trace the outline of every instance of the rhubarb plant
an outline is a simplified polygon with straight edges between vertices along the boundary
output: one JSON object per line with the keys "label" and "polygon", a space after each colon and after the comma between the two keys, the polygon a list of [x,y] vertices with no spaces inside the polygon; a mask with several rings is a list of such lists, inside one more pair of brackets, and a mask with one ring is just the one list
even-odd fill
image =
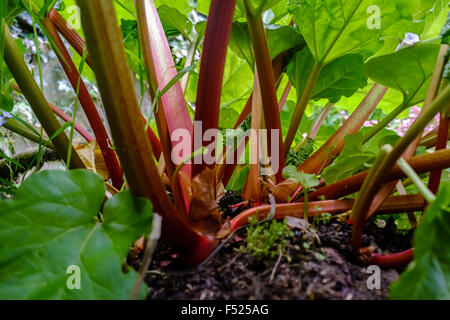
{"label": "rhubarb plant", "polygon": [[[423,233],[436,228],[440,241],[450,238],[449,232],[435,221],[443,219],[449,188],[441,183],[443,170],[450,168],[449,137],[449,4],[441,0],[289,0],[127,0],[115,1],[93,0],[6,0],[0,6],[0,127],[36,143],[38,152],[28,160],[1,152],[0,200],[0,298],[76,299],[121,299],[130,297],[137,278],[136,271],[122,272],[128,251],[136,239],[150,232],[152,211],[162,216],[162,242],[170,246],[185,266],[194,267],[209,259],[222,240],[257,217],[261,220],[271,213],[278,221],[290,216],[307,219],[320,215],[349,214],[353,230],[349,253],[360,259],[369,249],[361,247],[365,222],[375,214],[422,214],[413,247],[403,253],[380,255],[370,251],[366,262],[394,268],[414,260],[403,279],[418,277],[438,259],[443,271],[428,275],[432,284],[448,278],[448,261],[440,255],[433,256],[438,240],[424,243]],[[31,17],[34,36],[42,34],[58,61],[74,95],[75,107],[71,112],[50,102],[40,64],[37,72],[31,70],[13,25],[18,14]],[[439,198],[430,203],[412,186],[397,194],[395,186],[411,182],[398,164],[399,158],[410,166]],[[227,190],[235,190],[247,209],[232,218],[223,215],[217,203]],[[40,171],[43,150],[52,152],[67,166],[66,171]],[[393,297],[403,297],[399,291],[420,292],[425,283],[401,279],[393,288]],[[81,291],[71,291],[66,284],[68,266],[78,266],[82,274]],[[17,113],[17,99],[25,99],[40,126],[36,127]],[[421,111],[402,132],[394,132],[391,125],[400,122],[411,106]],[[445,298],[445,291],[428,290],[425,295],[413,294],[415,298]],[[21,184],[16,175],[33,167],[35,172]],[[91,96],[90,83],[99,91],[101,103]],[[78,105],[87,119],[82,126]],[[42,278],[44,286],[34,280]]]}

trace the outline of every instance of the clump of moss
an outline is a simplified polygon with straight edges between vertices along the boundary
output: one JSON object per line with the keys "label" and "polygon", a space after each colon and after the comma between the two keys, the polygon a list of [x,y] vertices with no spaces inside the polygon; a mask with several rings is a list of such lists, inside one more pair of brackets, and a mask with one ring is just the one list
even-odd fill
{"label": "clump of moss", "polygon": [[258,217],[254,216],[249,219],[250,225],[247,229],[246,247],[245,251],[252,255],[256,261],[262,261],[262,260],[275,257],[286,251],[286,247],[290,238],[294,236],[294,232],[287,226],[286,221],[278,222],[276,220],[272,220],[272,222],[262,223],[258,223]]}

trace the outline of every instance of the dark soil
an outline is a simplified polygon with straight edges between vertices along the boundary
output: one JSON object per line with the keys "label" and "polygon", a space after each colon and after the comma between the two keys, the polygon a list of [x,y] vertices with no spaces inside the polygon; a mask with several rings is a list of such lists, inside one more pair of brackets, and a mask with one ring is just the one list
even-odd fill
{"label": "dark soil", "polygon": [[[279,299],[387,299],[389,284],[396,279],[401,270],[389,269],[381,271],[381,289],[368,290],[367,279],[371,274],[366,273],[367,266],[354,260],[347,247],[351,233],[351,226],[334,219],[327,222],[321,222],[316,228],[320,242],[305,247],[302,234],[298,230],[291,240],[283,257],[277,266],[277,257],[260,263],[256,262],[252,256],[242,250],[245,246],[245,229],[235,235],[225,246],[203,269],[193,273],[148,274],[146,280],[150,288],[148,299],[248,299],[252,300]],[[411,233],[403,234],[397,232],[394,220],[389,220],[384,228],[379,228],[371,221],[367,223],[364,233],[363,246],[374,246],[379,253],[397,252],[411,247]],[[177,268],[177,256],[168,248],[160,246],[155,254],[150,270],[162,271]]]}

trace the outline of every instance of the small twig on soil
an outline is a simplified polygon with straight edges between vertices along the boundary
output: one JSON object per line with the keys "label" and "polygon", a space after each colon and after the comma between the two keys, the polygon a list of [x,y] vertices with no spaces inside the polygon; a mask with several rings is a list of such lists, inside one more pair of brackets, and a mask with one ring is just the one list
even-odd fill
{"label": "small twig on soil", "polygon": [[146,249],[145,250],[143,260],[141,265],[139,269],[139,273],[134,286],[131,298],[133,300],[137,300],[139,296],[140,290],[141,287],[150,264],[153,253],[155,250],[159,239],[161,235],[162,217],[155,213],[153,220],[152,231],[149,237]]}
{"label": "small twig on soil", "polygon": [[229,262],[222,266],[217,269],[218,272],[223,272],[221,271],[227,268],[233,264],[237,259],[238,258],[241,256],[241,253],[239,253],[234,257],[233,258],[233,259],[229,261]]}
{"label": "small twig on soil", "polygon": [[282,259],[283,255],[282,251],[280,248],[280,253],[275,265],[270,276],[269,280],[269,284],[272,284],[276,271]]}

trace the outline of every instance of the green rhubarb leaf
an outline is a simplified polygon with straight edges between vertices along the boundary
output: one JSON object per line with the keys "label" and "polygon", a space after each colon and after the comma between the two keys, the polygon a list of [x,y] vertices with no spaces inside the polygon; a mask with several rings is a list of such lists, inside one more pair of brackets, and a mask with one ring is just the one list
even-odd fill
{"label": "green rhubarb leaf", "polygon": [[209,13],[209,11],[211,0],[197,0],[197,2],[196,11],[199,13],[207,16]]}
{"label": "green rhubarb leaf", "polygon": [[435,202],[427,208],[424,217],[415,234],[414,239],[414,260],[402,274],[398,280],[391,285],[390,299],[427,300],[450,300],[450,243],[448,240],[450,236],[450,183],[446,182],[442,186]]}
{"label": "green rhubarb leaf", "polygon": [[[19,0],[8,0],[6,1],[7,5],[7,9],[3,17],[8,25],[12,22],[15,17],[16,16],[24,11],[24,9],[20,4]],[[4,4],[0,5],[0,6],[4,6],[2,5]]]}
{"label": "green rhubarb leaf", "polygon": [[318,186],[320,183],[318,176],[301,172],[299,172],[295,166],[289,165],[290,166],[286,166],[283,170],[283,177],[287,179],[291,180],[302,185],[303,188],[309,189]]}
{"label": "green rhubarb leaf", "polygon": [[[150,232],[152,212],[149,200],[132,198],[129,192],[123,192],[108,200],[100,214],[105,195],[105,185],[97,175],[85,170],[68,171],[46,171],[35,174],[25,181],[17,191],[15,200],[2,200],[0,207],[0,299],[129,299],[137,274],[133,269],[123,274],[122,269],[128,251],[133,242],[143,234]],[[78,290],[76,278],[79,274],[80,285]]]}
{"label": "green rhubarb leaf", "polygon": [[441,32],[440,36],[443,44],[450,44],[450,12],[447,17],[447,19],[445,24]]}
{"label": "green rhubarb leaf", "polygon": [[376,136],[367,143],[363,145],[362,142],[365,131],[370,129],[366,128],[353,135],[349,135],[345,137],[345,144],[343,149],[337,158],[321,174],[327,185],[331,184],[351,176],[362,171],[368,170],[373,163],[381,147],[386,144],[394,145],[400,137],[393,132],[393,131],[385,129],[381,130]]}
{"label": "green rhubarb leaf", "polygon": [[[425,16],[423,20],[425,25],[422,33],[420,37],[423,40],[436,38],[440,35],[442,28],[446,22],[446,20],[450,11],[450,8],[448,0],[435,0],[433,5],[430,9]],[[431,2],[428,6],[434,1],[431,0],[427,0]]]}
{"label": "green rhubarb leaf", "polygon": [[299,32],[294,28],[290,26],[278,26],[274,27],[270,26],[272,27],[267,29],[267,39],[271,58],[273,59],[277,57],[281,53],[294,48],[303,48],[306,44],[303,38]]}
{"label": "green rhubarb leaf", "polygon": [[[445,44],[450,45],[450,14],[449,12],[447,19],[447,20],[441,32],[440,36],[442,40],[442,44]],[[448,80],[450,80],[450,61],[448,61],[446,65],[445,65],[443,77]],[[447,53],[447,56],[450,56],[450,48]]]}
{"label": "green rhubarb leaf", "polygon": [[[305,46],[305,43],[300,33],[290,26],[271,26],[267,30],[267,38],[270,55],[272,60],[275,58],[281,53],[293,48],[301,48]],[[230,47],[236,55],[245,60],[253,70],[255,64],[252,45],[247,22],[234,22],[232,28],[230,39]]]}
{"label": "green rhubarb leaf", "polygon": [[175,30],[183,35],[184,38],[190,41],[194,41],[191,39],[192,23],[187,17],[178,10],[169,6],[164,4],[158,8],[158,13],[162,24],[166,34],[175,35],[177,34],[170,30]]}
{"label": "green rhubarb leaf", "polygon": [[226,190],[232,190],[236,192],[237,194],[242,195],[243,190],[248,176],[249,169],[249,165],[238,165],[235,170],[226,187]]}
{"label": "green rhubarb leaf", "polygon": [[235,124],[239,117],[239,113],[235,110],[232,108],[228,107],[226,108],[222,108],[220,111],[219,126],[217,127],[221,130],[233,128]]}
{"label": "green rhubarb leaf", "polygon": [[327,185],[331,184],[350,176],[367,168],[366,162],[367,163],[374,158],[373,156],[364,152],[362,142],[363,135],[360,133],[353,135],[345,136],[345,145],[339,156],[323,172],[322,176]]}
{"label": "green rhubarb leaf", "polygon": [[405,107],[415,105],[421,102],[425,99],[427,90],[429,86],[434,69],[439,50],[439,45],[431,44],[420,44],[412,47],[403,49],[391,54],[380,56],[370,60],[366,65],[366,72],[371,79],[386,86],[400,91],[403,95]]}
{"label": "green rhubarb leaf", "polygon": [[14,100],[12,92],[13,92],[12,86],[7,82],[0,87],[0,110],[4,110],[5,111],[10,112],[13,110],[14,106]]}
{"label": "green rhubarb leaf", "polygon": [[[221,108],[225,108],[230,107],[236,110],[240,113],[252,90],[253,86],[253,76],[252,69],[245,61],[235,54],[233,50],[229,49],[227,53],[225,66],[221,96]],[[195,103],[197,97],[198,73],[195,69],[191,71],[189,80],[185,95],[187,100],[192,103]]]}
{"label": "green rhubarb leaf", "polygon": [[[192,11],[192,7],[190,4],[191,1],[181,0],[154,0],[155,5],[158,9],[159,8],[164,5],[165,5],[178,10],[180,12],[185,15]],[[131,1],[133,0],[129,0],[127,1]]]}
{"label": "green rhubarb leaf", "polygon": [[325,64],[349,53],[361,53],[365,57],[373,54],[381,48],[384,43],[380,39],[383,31],[398,19],[399,14],[393,1],[387,0],[348,0],[344,1],[336,0],[297,0],[290,2],[289,11],[294,15],[294,21],[299,28],[314,57],[315,61]]}
{"label": "green rhubarb leaf", "polygon": [[[338,102],[343,96],[348,97],[352,96],[357,90],[366,86],[367,82],[367,77],[365,73],[363,60],[361,55],[357,54],[350,54],[341,57],[333,61],[324,67],[321,71],[317,82],[314,88],[312,95],[312,100],[328,99],[332,103]],[[306,48],[296,54],[287,67],[287,73],[292,84],[296,87],[298,96],[300,97],[306,85],[307,79],[305,76],[310,74],[314,65],[314,59],[309,48]]]}
{"label": "green rhubarb leaf", "polygon": [[230,36],[229,45],[233,52],[242,59],[246,60],[249,66],[253,68],[255,64],[254,59],[252,44],[248,27],[248,24],[243,22],[234,22],[232,26],[232,31]]}
{"label": "green rhubarb leaf", "polygon": [[126,20],[122,19],[120,25],[124,41],[123,40],[124,45],[131,68],[134,72],[139,73],[139,67],[141,63],[141,59],[139,57],[140,44],[139,43],[139,36],[137,22],[136,20]]}

